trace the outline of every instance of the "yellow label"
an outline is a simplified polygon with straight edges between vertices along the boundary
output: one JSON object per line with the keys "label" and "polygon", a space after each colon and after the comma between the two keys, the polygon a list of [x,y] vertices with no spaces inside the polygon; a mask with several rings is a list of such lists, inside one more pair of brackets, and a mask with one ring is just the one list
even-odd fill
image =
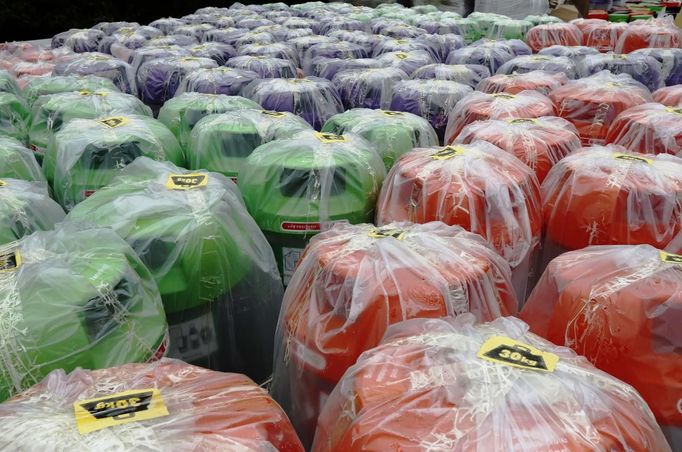
{"label": "yellow label", "polygon": [[552,353],[541,351],[529,345],[504,336],[493,336],[482,345],[477,355],[480,358],[493,363],[500,364],[530,370],[546,372],[553,372],[559,360],[558,356]]}
{"label": "yellow label", "polygon": [[0,180],[0,187],[4,187],[4,186],[8,185],[7,182],[6,182],[2,180]]}
{"label": "yellow label", "polygon": [[382,111],[382,114],[387,116],[392,117],[404,116],[405,115],[401,112],[393,111]]}
{"label": "yellow label", "polygon": [[617,82],[608,82],[607,85],[609,87],[616,88],[618,88],[624,85],[620,84],[622,83]]}
{"label": "yellow label", "polygon": [[533,57],[533,60],[538,61],[548,61],[552,58],[545,56],[538,55]]}
{"label": "yellow label", "polygon": [[396,39],[395,42],[399,44],[406,44],[410,41],[408,41],[404,39]]}
{"label": "yellow label", "polygon": [[199,60],[195,57],[189,56],[184,57],[180,58],[181,61],[195,61]]}
{"label": "yellow label", "polygon": [[520,124],[537,123],[538,121],[537,119],[523,118],[518,118],[516,119],[511,119],[507,120],[509,124]]}
{"label": "yellow label", "polygon": [[109,117],[96,121],[110,128],[115,128],[126,124],[130,121],[128,118],[121,116],[117,116],[113,117]]}
{"label": "yellow label", "polygon": [[285,113],[273,111],[269,111],[264,110],[264,111],[260,112],[264,115],[279,119],[282,118],[283,118],[287,115]]}
{"label": "yellow label", "polygon": [[452,158],[456,156],[464,154],[466,152],[464,148],[457,146],[445,146],[445,147],[431,155],[434,160],[447,160]]}
{"label": "yellow label", "polygon": [[496,93],[498,94],[493,94],[494,99],[495,98],[508,99],[513,99],[517,96],[511,94],[505,93]]}
{"label": "yellow label", "polygon": [[680,255],[664,252],[666,251],[660,251],[660,257],[663,262],[674,264],[682,264],[682,255]]}
{"label": "yellow label", "polygon": [[407,53],[403,52],[397,52],[393,55],[397,58],[403,60],[408,58],[409,56]]}
{"label": "yellow label", "polygon": [[347,141],[346,137],[329,133],[316,132],[315,135],[321,142],[326,144],[333,143],[342,143]]}
{"label": "yellow label", "polygon": [[10,250],[0,250],[0,273],[10,272],[14,271],[21,266],[22,261],[21,256],[18,249],[12,249]]}
{"label": "yellow label", "polygon": [[666,107],[665,110],[670,113],[673,113],[678,115],[682,115],[682,108],[668,107]]}
{"label": "yellow label", "polygon": [[638,162],[649,164],[653,164],[653,160],[642,157],[637,156],[628,154],[616,153],[613,158],[619,160]]}
{"label": "yellow label", "polygon": [[83,89],[78,91],[81,96],[88,96],[95,95],[103,97],[108,95],[108,93],[104,91],[92,91]]}
{"label": "yellow label", "polygon": [[188,190],[202,187],[207,185],[208,181],[208,174],[195,173],[193,174],[169,174],[166,184],[166,188],[172,190]]}
{"label": "yellow label", "polygon": [[74,411],[77,428],[82,435],[105,428],[123,424],[167,416],[169,413],[158,389],[141,389],[126,391],[103,397],[74,402]]}
{"label": "yellow label", "polygon": [[392,237],[398,240],[402,240],[405,236],[406,232],[400,229],[383,227],[376,227],[378,228],[373,228],[368,232],[368,236],[372,238],[385,238]]}

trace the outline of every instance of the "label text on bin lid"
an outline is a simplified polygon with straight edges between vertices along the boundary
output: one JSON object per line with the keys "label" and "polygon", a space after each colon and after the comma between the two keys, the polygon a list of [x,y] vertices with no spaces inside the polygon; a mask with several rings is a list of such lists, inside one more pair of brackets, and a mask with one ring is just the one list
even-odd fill
{"label": "label text on bin lid", "polygon": [[195,173],[193,174],[169,174],[165,185],[167,189],[174,190],[188,190],[202,187],[207,185],[208,181],[208,174]]}
{"label": "label text on bin lid", "polygon": [[553,372],[560,358],[555,354],[541,351],[532,346],[510,338],[502,336],[493,336],[486,341],[481,347],[477,355],[481,359],[494,363],[529,370],[547,372]]}

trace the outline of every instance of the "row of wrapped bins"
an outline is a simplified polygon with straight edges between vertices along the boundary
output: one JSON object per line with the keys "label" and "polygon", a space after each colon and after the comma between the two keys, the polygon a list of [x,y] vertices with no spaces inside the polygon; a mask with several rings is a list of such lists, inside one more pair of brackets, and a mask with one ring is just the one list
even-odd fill
{"label": "row of wrapped bins", "polygon": [[408,78],[408,74],[397,68],[389,67],[387,68],[346,70],[338,73],[332,80],[332,84],[337,90],[343,106],[347,110],[354,108],[383,109],[389,109],[392,99],[393,89],[397,82]]}
{"label": "row of wrapped bins", "polygon": [[526,41],[535,54],[542,49],[555,45],[570,46],[578,46],[583,44],[583,34],[577,26],[569,23],[556,23],[552,24],[539,25],[530,29],[526,36]]}
{"label": "row of wrapped bins", "polygon": [[329,80],[316,77],[309,77],[302,79],[264,79],[254,81],[243,90],[242,95],[254,101],[267,110],[290,112],[302,117],[316,130],[320,130],[326,121],[334,115],[343,112],[343,106],[336,89]]}
{"label": "row of wrapped bins", "polygon": [[654,101],[670,107],[675,107],[682,106],[682,86],[678,85],[675,85],[663,88],[656,91],[651,95]]}
{"label": "row of wrapped bins", "polygon": [[238,96],[229,96],[218,94],[209,94],[193,92],[185,92],[165,102],[158,115],[158,120],[170,130],[183,148],[186,147],[189,136],[196,123],[206,116],[213,114],[223,113],[231,111],[247,109],[260,109],[258,104],[248,99]]}
{"label": "row of wrapped bins", "polygon": [[179,86],[189,74],[199,69],[208,68],[215,68],[219,66],[214,60],[207,58],[199,58],[191,56],[174,56],[152,59],[147,61],[140,66],[137,73],[137,82],[139,90],[140,99],[146,104],[157,110],[168,100],[174,96]]}
{"label": "row of wrapped bins", "polygon": [[148,116],[128,115],[120,115],[93,119],[75,119],[69,122],[58,132],[54,135],[47,150],[43,164],[43,169],[52,186],[55,198],[67,211],[106,185],[126,166],[139,157],[146,156],[161,161],[167,160],[184,166],[184,157],[176,139],[162,123]]}
{"label": "row of wrapped bins", "polygon": [[258,79],[259,75],[252,71],[222,67],[210,68],[198,69],[192,72],[183,79],[176,92],[177,95],[187,92],[196,92],[208,94],[220,94],[234,96],[238,95],[244,87],[253,81]]}
{"label": "row of wrapped bins", "polygon": [[669,16],[658,19],[639,21],[630,24],[622,34],[614,50],[618,53],[626,54],[642,48],[679,48],[682,44],[682,31],[675,25],[673,17]]}
{"label": "row of wrapped bins", "polygon": [[617,115],[628,109],[651,101],[651,94],[647,88],[627,74],[614,75],[608,71],[602,71],[592,76],[570,82],[551,92],[549,96],[556,106],[557,110],[557,115],[572,122],[576,127],[584,145],[597,144],[603,144],[611,124]]}
{"label": "row of wrapped bins", "polygon": [[621,54],[602,54],[586,56],[577,66],[577,73],[580,78],[585,78],[605,70],[617,75],[620,74],[628,74],[635,80],[646,86],[650,91],[654,91],[664,86],[664,78],[661,69],[661,64],[654,58],[650,56],[639,54],[619,55]]}
{"label": "row of wrapped bins", "polygon": [[220,173],[236,182],[243,163],[258,146],[276,140],[288,138],[301,131],[311,130],[311,126],[300,117],[288,112],[279,112],[247,109],[218,114],[210,115],[200,120],[191,131],[186,149],[187,164],[189,169],[204,169]]}
{"label": "row of wrapped bins", "polygon": [[388,171],[400,156],[416,147],[426,147],[437,146],[439,142],[435,132],[427,120],[411,113],[361,108],[356,108],[334,116],[325,123],[322,132],[340,135],[351,133],[361,136],[374,145],[381,156]]}
{"label": "row of wrapped bins", "polygon": [[555,115],[555,106],[548,97],[536,91],[525,90],[515,94],[502,93],[490,94],[476,91],[462,99],[450,112],[445,133],[445,143],[452,143],[459,135],[465,126],[474,122],[493,119],[535,118]]}
{"label": "row of wrapped bins", "polygon": [[392,324],[418,317],[436,318],[461,315],[470,312],[481,322],[517,313],[517,300],[512,289],[508,264],[479,236],[465,231],[461,228],[436,222],[421,225],[399,222],[377,228],[372,225],[338,225],[314,238],[307,249],[285,294],[276,335],[276,355],[272,391],[275,398],[286,410],[305,445],[310,446],[317,418],[327,397],[349,367],[353,365],[361,354],[378,345],[387,328]]}
{"label": "row of wrapped bins", "polygon": [[520,74],[498,74],[481,80],[476,89],[479,91],[490,94],[504,93],[513,94],[518,94],[524,91],[536,91],[546,96],[551,92],[567,83],[569,79],[562,72],[554,73],[538,70],[532,71]]}
{"label": "row of wrapped bins", "polygon": [[44,181],[31,181],[2,177],[0,181],[0,247],[39,230],[49,230],[64,219],[65,214],[61,207],[55,201],[50,198],[49,188]]}
{"label": "row of wrapped bins", "polygon": [[0,92],[4,93],[8,93],[12,94],[16,96],[22,96],[22,91],[17,82],[14,76],[5,70],[0,70]]}
{"label": "row of wrapped bins", "polygon": [[46,77],[36,77],[28,81],[23,90],[23,96],[30,109],[40,96],[76,91],[97,91],[101,90],[112,91],[119,91],[110,79],[100,77],[91,75],[83,76],[55,76]]}
{"label": "row of wrapped bins", "polygon": [[567,251],[576,250],[592,245],[647,244],[676,253],[682,252],[682,247],[679,191],[682,186],[682,159],[666,154],[651,155],[630,153],[622,146],[608,145],[607,147],[595,146],[573,154],[558,162],[550,171],[542,186],[543,212],[545,230],[541,266],[542,270],[555,257]]}
{"label": "row of wrapped bins", "polygon": [[335,41],[329,42],[323,42],[315,44],[306,49],[301,59],[301,66],[305,75],[310,75],[312,62],[315,57],[325,56],[331,58],[366,58],[368,55],[362,46],[348,42],[340,41]]}
{"label": "row of wrapped bins", "polygon": [[364,69],[378,69],[382,67],[383,63],[377,59],[366,58],[354,59],[333,58],[321,57],[317,57],[313,59],[312,66],[312,75],[318,77],[324,78],[328,80],[333,80],[334,76],[339,73],[347,70]]}
{"label": "row of wrapped bins", "polygon": [[679,350],[682,342],[676,330],[682,318],[680,256],[668,254],[648,245],[616,245],[612,246],[594,246],[566,253],[556,258],[550,263],[521,314],[533,332],[557,344],[571,347],[600,369],[634,386],[650,406],[673,448],[682,446],[682,416],[677,405],[682,397],[682,384],[677,376],[682,372],[682,355]]}
{"label": "row of wrapped bins", "polygon": [[239,56],[231,59],[225,64],[228,67],[245,70],[252,71],[258,74],[260,78],[295,78],[298,74],[296,67],[291,61],[278,58],[264,58],[245,55],[247,56]]}
{"label": "row of wrapped bins", "polygon": [[507,41],[479,41],[471,45],[454,51],[449,54],[445,64],[473,64],[485,66],[492,74],[496,73],[500,66],[517,56],[513,48],[509,45]]}
{"label": "row of wrapped bins", "polygon": [[95,29],[71,29],[56,35],[51,39],[51,46],[53,50],[60,47],[65,47],[76,53],[93,52],[98,52],[100,42],[107,36],[103,31]]}
{"label": "row of wrapped bins", "polygon": [[0,298],[2,306],[3,365],[0,369],[0,400],[4,400],[30,387],[54,369],[99,368],[131,362],[144,362],[163,354],[167,340],[167,326],[159,292],[149,272],[125,241],[110,229],[84,228],[72,225],[63,225],[54,230],[36,232],[2,248],[3,270],[0,274]]}
{"label": "row of wrapped bins", "polygon": [[538,53],[538,55],[560,57],[566,57],[572,60],[576,64],[580,62],[585,56],[599,54],[598,50],[592,47],[582,46],[572,46],[555,45],[541,49]]}
{"label": "row of wrapped bins", "polygon": [[135,95],[137,91],[135,79],[132,67],[127,63],[109,55],[98,53],[87,53],[75,58],[65,60],[57,63],[54,68],[53,75],[70,75],[83,76],[92,75],[110,79],[118,89],[122,92]]}
{"label": "row of wrapped bins", "polygon": [[285,284],[289,282],[299,257],[311,237],[339,222],[361,223],[373,220],[376,199],[385,175],[384,163],[373,145],[358,135],[348,134],[341,136],[304,130],[290,138],[273,141],[257,148],[248,156],[239,173],[239,186],[249,210],[271,245]]}
{"label": "row of wrapped bins", "polygon": [[498,69],[497,74],[524,74],[533,71],[542,71],[552,73],[564,74],[568,78],[572,79],[576,78],[576,67],[574,61],[566,57],[554,57],[539,55],[528,55],[516,57],[504,64]]}
{"label": "row of wrapped bins", "polygon": [[169,356],[216,370],[242,372],[260,383],[267,379],[272,370],[273,338],[277,315],[282,296],[282,286],[273,255],[264,237],[247,211],[238,190],[234,184],[220,174],[184,170],[168,162],[159,162],[141,157],[123,171],[105,188],[94,194],[71,211],[67,219],[71,221],[87,221],[111,228],[126,240],[151,272],[159,287],[170,329]]}
{"label": "row of wrapped bins", "polygon": [[19,140],[25,142],[27,138],[29,125],[31,118],[31,113],[29,108],[23,98],[8,92],[0,92],[0,135],[11,137]]}
{"label": "row of wrapped bins", "polygon": [[244,45],[239,48],[238,54],[244,56],[244,55],[260,57],[278,58],[290,61],[297,67],[299,66],[299,58],[296,49],[291,45],[287,43],[273,43],[269,44],[254,44]]}
{"label": "row of wrapped bins", "polygon": [[539,183],[543,182],[549,171],[558,161],[581,148],[581,143],[576,127],[565,119],[553,116],[546,116],[533,119],[524,118],[518,119],[478,121],[467,125],[455,141],[458,144],[469,144],[479,140],[486,141],[515,156],[534,171]]}
{"label": "row of wrapped bins", "polygon": [[460,226],[487,239],[499,254],[510,263],[515,291],[519,300],[524,300],[528,281],[533,272],[542,230],[542,209],[539,184],[532,170],[515,157],[490,143],[479,140],[469,144],[459,144],[442,147],[418,148],[403,155],[389,172],[377,203],[376,221],[379,226],[400,220],[421,223],[441,221],[447,224]]}
{"label": "row of wrapped bins", "polygon": [[[5,426],[5,433],[0,441],[0,446],[25,450],[39,449],[44,450],[60,449],[96,452],[104,447],[125,449],[170,448],[176,450],[277,450],[293,452],[302,452],[303,448],[284,412],[268,395],[251,380],[243,375],[216,372],[170,359],[164,359],[158,362],[147,364],[127,364],[116,367],[91,371],[79,369],[68,374],[60,370],[50,373],[45,380],[10,401],[0,405],[0,418]],[[163,415],[101,429],[83,435],[74,421],[74,404],[81,409],[89,408],[104,419],[113,416],[129,416],[130,410],[112,410],[103,414],[86,401],[93,400],[126,400],[133,396],[151,398],[149,408],[157,413],[161,405]],[[50,412],[49,422],[43,415]],[[31,435],[38,429],[41,435]]]}
{"label": "row of wrapped bins", "polygon": [[430,64],[421,67],[414,71],[411,76],[412,79],[437,80],[447,80],[456,82],[476,88],[481,81],[491,76],[489,69],[482,65],[470,64]]}
{"label": "row of wrapped bins", "polygon": [[671,49],[647,48],[634,51],[631,55],[640,54],[652,57],[660,63],[661,67],[661,74],[666,86],[670,86],[682,84],[682,49],[677,48]]}
{"label": "row of wrapped bins", "polygon": [[45,179],[41,168],[32,151],[26,147],[22,142],[11,137],[0,135],[0,178],[8,178],[25,180],[30,181],[44,181]]}
{"label": "row of wrapped bins", "polygon": [[134,96],[116,91],[111,91],[104,89],[93,91],[86,90],[65,92],[40,96],[34,103],[32,109],[32,120],[29,132],[29,143],[39,159],[43,157],[53,136],[73,119],[93,119],[105,115],[118,113],[145,116],[151,116],[151,110]]}
{"label": "row of wrapped bins", "polygon": [[611,143],[625,147],[630,152],[649,154],[656,154],[665,153],[682,156],[682,109],[675,107],[669,107],[656,103],[648,103],[627,109],[617,116],[610,126],[606,139],[606,143]]}
{"label": "row of wrapped bins", "polygon": [[[559,347],[528,331],[528,326],[518,319],[508,317],[477,325],[473,316],[465,315],[454,319],[414,319],[391,327],[379,346],[361,356],[336,386],[320,416],[313,451],[402,449],[407,450],[501,450],[535,452],[554,450],[651,450],[670,452],[670,448],[646,403],[632,387],[600,371],[570,349]],[[530,362],[534,355],[544,361],[539,369],[553,367],[550,372],[519,367],[495,356],[515,353]]]}
{"label": "row of wrapped bins", "polygon": [[409,80],[400,82],[395,85],[390,110],[408,112],[427,119],[436,132],[440,142],[444,139],[449,114],[461,100],[473,92],[472,87],[454,81],[444,80]]}

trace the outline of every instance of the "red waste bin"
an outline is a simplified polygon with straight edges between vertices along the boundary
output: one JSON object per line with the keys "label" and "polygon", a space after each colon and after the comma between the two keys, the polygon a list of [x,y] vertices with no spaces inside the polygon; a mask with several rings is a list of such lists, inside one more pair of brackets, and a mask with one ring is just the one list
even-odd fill
{"label": "red waste bin", "polygon": [[670,107],[675,107],[682,106],[682,85],[675,85],[672,86],[661,88],[654,92],[652,95],[654,101]]}
{"label": "red waste bin", "polygon": [[626,54],[642,48],[678,48],[682,43],[682,31],[676,26],[673,18],[670,16],[657,19],[639,20],[630,24],[622,34],[614,50],[617,53]]}
{"label": "red waste bin", "polygon": [[682,156],[682,108],[669,107],[656,103],[648,103],[626,110],[617,116],[611,125],[606,139],[606,143],[612,143],[623,146],[632,152],[655,154],[665,153]]}
{"label": "red waste bin", "polygon": [[544,48],[555,45],[572,46],[578,46],[582,44],[583,35],[579,28],[575,25],[570,23],[554,23],[550,24],[539,25],[532,28],[526,33],[526,41],[533,51],[535,53]]}
{"label": "red waste bin", "polygon": [[485,93],[494,94],[502,92],[512,94],[517,94],[525,90],[537,91],[542,94],[547,95],[552,91],[567,83],[568,79],[566,75],[562,73],[552,73],[539,70],[537,71],[532,71],[522,74],[502,74],[494,75],[483,80],[478,85],[477,90]]}

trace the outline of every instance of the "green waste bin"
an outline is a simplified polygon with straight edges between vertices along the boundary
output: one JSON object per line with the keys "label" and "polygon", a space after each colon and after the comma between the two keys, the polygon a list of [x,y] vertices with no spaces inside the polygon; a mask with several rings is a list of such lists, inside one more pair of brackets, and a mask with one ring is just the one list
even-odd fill
{"label": "green waste bin", "polygon": [[241,110],[232,112],[207,116],[199,121],[191,132],[186,152],[189,169],[205,169],[218,172],[230,178],[236,183],[238,174],[245,160],[258,146],[274,140],[288,138],[299,132],[307,130],[312,131],[312,127],[303,119],[289,112],[277,112],[257,110]]}
{"label": "green waste bin", "polygon": [[362,223],[372,222],[375,202],[385,175],[384,164],[374,146],[363,138],[354,134],[338,135],[314,132],[300,132],[289,139],[277,140],[258,147],[246,160],[239,174],[239,186],[249,210],[271,245],[285,285],[289,282],[301,254],[311,237],[338,222]]}
{"label": "green waste bin", "polygon": [[0,337],[2,341],[0,373],[0,402],[38,382],[52,370],[63,369],[68,373],[78,367],[93,369],[105,368],[131,362],[143,362],[163,356],[167,342],[167,326],[158,289],[150,274],[126,242],[109,229],[97,228],[87,229],[73,225],[64,225],[55,230],[37,232],[0,248]]}
{"label": "green waste bin", "polygon": [[68,211],[76,204],[89,196],[95,191],[109,183],[120,170],[140,156],[146,156],[160,161],[168,160],[179,165],[184,165],[184,157],[177,141],[170,131],[158,121],[146,116],[121,115],[94,119],[74,119],[64,126],[51,140],[42,168],[52,186],[56,200]]}
{"label": "green waste bin", "polygon": [[23,98],[17,96],[11,93],[5,92],[0,92],[0,135],[9,136],[17,139],[22,142],[26,141],[31,114]]}
{"label": "green waste bin", "polygon": [[198,121],[208,115],[246,109],[261,109],[260,105],[243,97],[190,92],[186,92],[166,101],[159,111],[158,120],[167,126],[176,137],[183,148],[187,145],[190,133]]}
{"label": "green waste bin", "polygon": [[9,178],[20,179],[30,181],[44,181],[45,179],[40,166],[34,156],[30,149],[26,148],[21,142],[8,136],[0,136],[0,178]]}
{"label": "green waste bin", "polygon": [[4,70],[0,70],[0,92],[3,92],[13,94],[16,96],[20,97],[22,96],[22,92],[17,83],[15,77],[8,72]]}
{"label": "green waste bin", "polygon": [[100,225],[111,227],[127,240],[152,272],[159,286],[170,328],[169,356],[216,370],[245,373],[258,382],[264,382],[271,374],[274,335],[283,289],[272,251],[265,238],[247,211],[237,187],[221,174],[202,171],[186,171],[167,162],[158,162],[142,157],[129,166],[109,185],[75,207],[67,217],[72,221],[93,221]]}
{"label": "green waste bin", "polygon": [[32,109],[32,121],[29,133],[29,140],[31,147],[36,154],[37,159],[41,161],[54,134],[70,121],[77,118],[93,119],[115,111],[118,114],[131,114],[151,116],[151,110],[138,99],[132,95],[101,89],[94,91],[86,90],[53,94],[41,96],[34,103]]}
{"label": "green waste bin", "polygon": [[435,131],[427,120],[411,113],[357,108],[334,116],[327,121],[321,131],[339,135],[349,132],[359,135],[375,145],[384,162],[387,172],[400,156],[416,147],[426,147],[437,146],[439,142]]}
{"label": "green waste bin", "polygon": [[24,98],[30,108],[40,96],[77,91],[93,91],[104,90],[117,92],[118,89],[110,79],[91,75],[85,76],[68,75],[64,76],[36,77],[29,80],[24,88],[23,93]]}
{"label": "green waste bin", "polygon": [[55,201],[50,198],[48,187],[45,182],[31,181],[9,178],[0,178],[0,245],[14,241],[39,230],[49,230],[64,219],[65,214],[62,208]]}

